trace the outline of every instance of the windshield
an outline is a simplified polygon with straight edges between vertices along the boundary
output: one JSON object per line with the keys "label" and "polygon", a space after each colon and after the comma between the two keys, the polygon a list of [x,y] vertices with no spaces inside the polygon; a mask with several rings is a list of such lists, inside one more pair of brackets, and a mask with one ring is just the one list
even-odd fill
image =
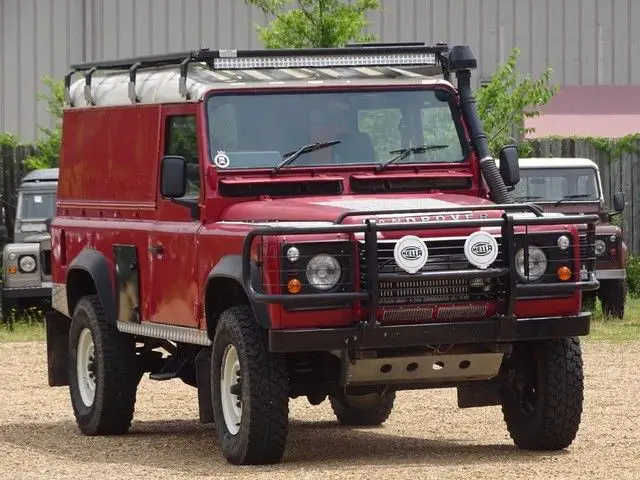
{"label": "windshield", "polygon": [[550,168],[520,169],[520,182],[515,186],[515,201],[558,201],[564,199],[568,201],[586,201],[591,202],[599,200],[600,194],[596,171],[592,168],[587,167],[583,168]]}
{"label": "windshield", "polygon": [[207,106],[211,158],[217,168],[273,168],[290,154],[306,146],[324,142],[338,142],[325,148],[315,148],[300,154],[283,168],[306,166],[369,164],[380,164],[396,156],[398,150],[421,145],[438,145],[442,148],[413,152],[393,164],[448,162],[463,162],[468,148],[463,136],[459,119],[455,113],[454,97],[448,92],[440,90],[368,91],[299,93],[229,94],[210,96]]}
{"label": "windshield", "polygon": [[41,193],[22,193],[21,200],[20,209],[17,215],[21,220],[32,220],[36,219],[40,220],[54,217],[55,213],[55,204],[56,196],[54,192],[46,193],[39,192]]}

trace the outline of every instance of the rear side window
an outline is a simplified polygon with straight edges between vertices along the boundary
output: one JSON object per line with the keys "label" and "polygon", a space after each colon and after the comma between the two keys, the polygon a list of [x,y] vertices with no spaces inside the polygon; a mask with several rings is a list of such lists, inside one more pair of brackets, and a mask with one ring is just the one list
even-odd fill
{"label": "rear side window", "polygon": [[198,197],[200,193],[200,173],[198,147],[196,128],[196,119],[194,115],[180,115],[167,117],[164,155],[172,155],[181,156],[185,158],[187,162],[187,187],[186,196]]}

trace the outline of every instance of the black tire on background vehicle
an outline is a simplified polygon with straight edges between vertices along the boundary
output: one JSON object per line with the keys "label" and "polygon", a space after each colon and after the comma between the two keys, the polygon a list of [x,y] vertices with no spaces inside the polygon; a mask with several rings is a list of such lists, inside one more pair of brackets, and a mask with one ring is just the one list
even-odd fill
{"label": "black tire on background vehicle", "polygon": [[211,377],[214,424],[224,457],[229,463],[238,465],[259,464],[272,464],[280,462],[284,454],[289,423],[289,387],[285,356],[268,352],[266,331],[258,325],[249,306],[243,305],[229,308],[221,315],[213,342],[211,364]]}
{"label": "black tire on background vehicle", "polygon": [[625,280],[608,280],[600,282],[600,286],[598,293],[602,306],[603,314],[609,317],[614,317],[620,319],[624,318],[625,305],[627,293],[627,284]]}
{"label": "black tire on background vehicle", "polygon": [[505,362],[505,381],[501,388],[502,408],[504,419],[511,437],[518,447],[529,450],[560,450],[568,447],[576,437],[581,419],[583,404],[583,367],[580,343],[578,338],[565,338],[523,343],[514,346],[513,356]]}
{"label": "black tire on background vehicle", "polygon": [[586,311],[595,312],[597,296],[597,292],[582,292],[582,311]]}
{"label": "black tire on background vehicle", "polygon": [[140,379],[135,354],[135,344],[133,337],[119,332],[115,326],[107,323],[104,316],[101,303],[96,295],[88,295],[79,300],[73,314],[69,335],[69,385],[71,400],[77,424],[83,435],[117,435],[126,433],[130,427],[133,416],[136,397],[137,386]]}
{"label": "black tire on background vehicle", "polygon": [[380,425],[386,421],[392,412],[396,395],[395,391],[391,391],[380,394],[376,393],[358,396],[341,394],[329,396],[332,409],[338,420],[342,425],[351,426],[373,426]]}

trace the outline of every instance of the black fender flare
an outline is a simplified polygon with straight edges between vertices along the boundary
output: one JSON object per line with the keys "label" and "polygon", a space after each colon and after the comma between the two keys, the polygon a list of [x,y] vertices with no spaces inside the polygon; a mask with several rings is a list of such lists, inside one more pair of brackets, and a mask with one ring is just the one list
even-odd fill
{"label": "black fender flare", "polygon": [[85,248],[73,260],[68,267],[66,276],[67,292],[67,303],[70,316],[74,313],[72,310],[79,298],[70,288],[69,278],[73,271],[82,271],[88,274],[91,278],[95,287],[95,291],[101,303],[105,317],[109,323],[115,325],[117,321],[117,308],[113,281],[112,277],[115,270],[113,263],[102,253],[96,250],[89,248]]}
{"label": "black fender flare", "polygon": [[[222,257],[220,260],[211,270],[207,278],[204,291],[205,295],[208,290],[210,281],[217,278],[225,278],[232,279],[240,285],[246,295],[247,293],[243,283],[242,268],[242,255],[232,254]],[[264,303],[255,302],[247,295],[256,320],[260,326],[267,329],[270,328],[271,324],[268,312],[268,305]],[[255,263],[251,261],[251,280],[254,284],[254,288],[259,291],[261,288],[257,280],[261,271]]]}

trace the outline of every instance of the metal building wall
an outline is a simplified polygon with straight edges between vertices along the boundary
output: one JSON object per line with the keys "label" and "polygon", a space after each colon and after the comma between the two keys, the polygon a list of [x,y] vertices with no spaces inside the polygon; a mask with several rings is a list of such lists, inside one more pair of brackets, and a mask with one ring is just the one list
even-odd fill
{"label": "metal building wall", "polygon": [[[85,60],[188,49],[206,46],[213,48],[244,48],[260,46],[254,24],[264,24],[267,19],[256,9],[245,5],[244,0],[0,0],[0,130],[19,134],[28,141],[35,136],[37,125],[48,123],[45,106],[36,102],[36,92],[41,89],[41,78],[45,73],[61,79],[70,63]],[[640,0],[381,0],[383,11],[371,14],[371,31],[380,34],[383,41],[407,41],[416,40],[470,43],[479,59],[479,68],[474,81],[489,77],[499,61],[503,61],[515,45],[521,49],[519,68],[537,75],[548,65],[554,69],[553,82],[560,84],[640,84],[640,57],[637,53],[640,42]]]}

